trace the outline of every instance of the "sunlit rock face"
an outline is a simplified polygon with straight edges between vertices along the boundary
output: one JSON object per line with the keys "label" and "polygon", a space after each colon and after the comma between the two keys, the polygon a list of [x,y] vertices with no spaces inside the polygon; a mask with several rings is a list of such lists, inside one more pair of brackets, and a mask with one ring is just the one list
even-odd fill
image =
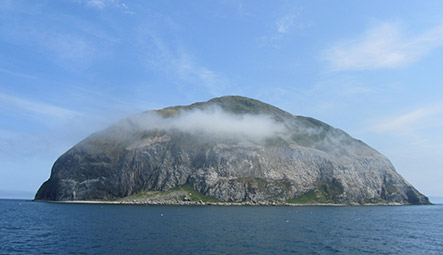
{"label": "sunlit rock face", "polygon": [[353,138],[343,131],[311,118],[292,115],[273,106],[249,98],[228,96],[186,106],[177,106],[155,111],[150,111],[125,119],[103,131],[93,134],[62,155],[54,164],[49,180],[44,183],[35,196],[35,200],[108,200],[121,198],[147,191],[170,191],[185,185],[191,186],[194,190],[222,201],[232,202],[243,201],[285,201],[289,202],[358,204],[373,203],[429,204],[429,200],[403,179],[396,171],[388,159],[361,141]]}

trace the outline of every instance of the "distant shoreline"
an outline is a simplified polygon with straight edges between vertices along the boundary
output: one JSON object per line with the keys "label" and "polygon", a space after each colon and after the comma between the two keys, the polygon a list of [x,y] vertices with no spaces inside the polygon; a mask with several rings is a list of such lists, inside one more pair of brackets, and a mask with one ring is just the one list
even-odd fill
{"label": "distant shoreline", "polygon": [[121,205],[150,205],[159,206],[168,205],[181,206],[288,206],[292,207],[307,206],[336,207],[353,206],[397,206],[408,205],[410,204],[392,203],[352,204],[341,204],[319,203],[310,203],[302,204],[279,202],[268,202],[264,201],[254,202],[249,201],[245,202],[198,202],[192,201],[172,202],[168,201],[150,202],[124,201],[114,201],[92,200],[81,200],[59,201],[34,200],[32,201],[41,202],[57,203],[66,204],[98,204]]}

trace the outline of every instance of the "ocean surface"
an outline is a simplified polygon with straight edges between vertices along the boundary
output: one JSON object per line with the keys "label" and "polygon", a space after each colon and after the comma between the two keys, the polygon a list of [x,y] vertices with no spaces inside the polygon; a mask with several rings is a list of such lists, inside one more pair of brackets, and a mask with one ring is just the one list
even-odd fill
{"label": "ocean surface", "polygon": [[229,207],[201,206],[151,206],[129,205],[67,204],[35,202],[23,200],[0,200],[0,254],[443,254],[443,205],[423,206],[370,206],[348,207],[263,207],[233,206]]}

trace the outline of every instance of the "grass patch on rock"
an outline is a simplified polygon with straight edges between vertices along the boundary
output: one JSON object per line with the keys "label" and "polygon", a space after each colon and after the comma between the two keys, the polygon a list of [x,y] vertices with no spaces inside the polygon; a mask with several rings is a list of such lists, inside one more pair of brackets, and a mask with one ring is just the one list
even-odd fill
{"label": "grass patch on rock", "polygon": [[176,190],[185,191],[190,201],[194,201],[211,202],[221,202],[217,198],[210,196],[205,195],[202,193],[195,190],[191,185],[187,184],[186,184],[179,188],[176,188]]}
{"label": "grass patch on rock", "polygon": [[192,202],[200,202],[198,201],[207,202],[221,202],[218,199],[211,196],[204,195],[204,194],[193,189],[192,185],[187,184],[167,191],[145,191],[122,198],[121,201],[137,201],[141,202],[146,201],[154,202],[152,201],[162,202],[166,201],[179,202],[185,201]]}
{"label": "grass patch on rock", "polygon": [[286,200],[288,203],[301,204],[325,203],[340,203],[337,198],[345,191],[342,185],[337,179],[333,179],[330,181],[317,181],[315,184],[315,188],[304,193],[298,197],[291,199]]}
{"label": "grass patch on rock", "polygon": [[287,200],[288,203],[300,204],[317,203],[317,195],[314,189],[309,191],[296,198]]}

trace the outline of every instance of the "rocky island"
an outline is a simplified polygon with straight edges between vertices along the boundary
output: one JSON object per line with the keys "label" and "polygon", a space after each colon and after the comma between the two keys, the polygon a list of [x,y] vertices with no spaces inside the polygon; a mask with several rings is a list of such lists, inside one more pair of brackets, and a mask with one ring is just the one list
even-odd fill
{"label": "rocky island", "polygon": [[276,107],[253,99],[236,96],[226,96],[186,106],[178,106],[145,112],[125,119],[100,132],[91,135],[60,156],[54,164],[49,179],[43,183],[35,196],[35,200],[52,201],[86,201],[118,203],[169,204],[257,204],[261,205],[278,204],[324,204],[328,205],[397,204],[430,204],[429,200],[399,175],[387,158],[361,141],[353,138],[343,131],[313,118],[293,115]]}

